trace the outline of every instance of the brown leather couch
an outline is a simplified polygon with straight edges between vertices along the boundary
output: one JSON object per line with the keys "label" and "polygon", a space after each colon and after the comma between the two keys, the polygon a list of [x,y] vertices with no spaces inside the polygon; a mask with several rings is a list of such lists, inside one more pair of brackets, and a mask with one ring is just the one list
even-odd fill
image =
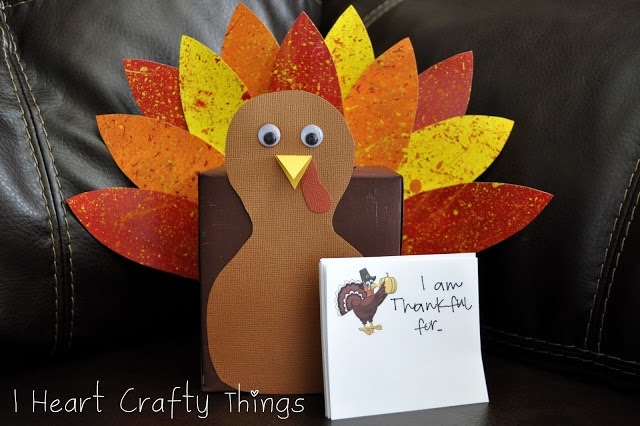
{"label": "brown leather couch", "polygon": [[[640,399],[640,223],[638,219],[640,146],[640,4],[634,1],[558,0],[403,0],[382,1],[358,0],[352,2],[365,20],[378,55],[406,35],[412,39],[420,71],[456,53],[474,51],[474,81],[468,113],[513,118],[515,127],[500,157],[480,179],[527,185],[555,195],[545,211],[519,234],[479,254],[482,339],[490,403],[352,420],[346,424],[637,424]],[[321,395],[305,395],[303,413],[238,413],[225,395],[209,394],[207,419],[195,406],[207,396],[199,391],[199,284],[135,265],[97,243],[76,220],[65,203],[70,196],[93,189],[131,185],[115,165],[97,132],[96,114],[137,112],[122,70],[123,58],[142,58],[176,65],[180,35],[191,35],[217,51],[236,1],[186,0],[124,1],[0,0],[0,34],[3,52],[0,61],[0,206],[0,424],[213,424],[326,423]],[[324,32],[349,3],[341,0],[245,1],[266,22],[280,41],[300,11],[305,10]],[[172,413],[154,401],[185,393],[187,384],[192,395],[190,412],[178,404]],[[384,395],[353,395],[374,401]]]}

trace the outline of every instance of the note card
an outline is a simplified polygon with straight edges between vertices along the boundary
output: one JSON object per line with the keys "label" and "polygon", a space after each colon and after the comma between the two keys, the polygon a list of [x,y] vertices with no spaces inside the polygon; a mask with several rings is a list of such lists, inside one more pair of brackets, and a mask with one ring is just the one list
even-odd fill
{"label": "note card", "polygon": [[479,323],[477,258],[474,253],[452,254],[320,259],[320,288],[325,414],[329,419],[338,419],[488,402],[488,397],[481,355]]}

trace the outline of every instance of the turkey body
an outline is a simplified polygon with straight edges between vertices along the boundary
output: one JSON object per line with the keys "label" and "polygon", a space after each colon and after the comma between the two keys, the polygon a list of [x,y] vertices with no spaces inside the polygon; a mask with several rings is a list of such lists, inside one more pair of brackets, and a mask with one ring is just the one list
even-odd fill
{"label": "turkey body", "polygon": [[387,295],[384,284],[381,284],[377,292],[371,290],[366,291],[361,283],[350,283],[341,288],[338,295],[339,311],[342,316],[352,310],[358,319],[365,325],[372,322],[378,307],[385,299]]}
{"label": "turkey body", "polygon": [[[355,149],[352,137],[341,113],[321,97],[302,91],[284,91],[261,95],[247,102],[238,112],[232,121],[227,139],[226,164],[229,180],[241,199],[252,221],[252,235],[214,281],[207,304],[207,336],[210,355],[219,378],[229,386],[256,389],[263,393],[313,393],[322,391],[322,371],[318,274],[318,261],[324,257],[355,257],[361,254],[335,232],[332,224],[335,208],[351,179]],[[299,185],[286,173],[277,156],[310,157],[310,165]],[[261,143],[258,136],[265,125],[274,125],[279,131],[277,144]],[[309,125],[321,129],[320,142],[306,137],[304,131]],[[267,143],[275,141],[270,134]]]}

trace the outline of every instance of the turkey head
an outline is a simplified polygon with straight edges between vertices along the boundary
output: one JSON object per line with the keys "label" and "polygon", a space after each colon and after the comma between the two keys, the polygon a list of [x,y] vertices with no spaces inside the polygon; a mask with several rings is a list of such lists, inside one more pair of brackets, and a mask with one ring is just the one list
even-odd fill
{"label": "turkey head", "polygon": [[355,257],[361,254],[334,232],[332,221],[335,209],[349,182],[353,171],[355,145],[349,129],[341,113],[327,101],[316,95],[301,91],[283,91],[264,94],[252,99],[239,109],[229,127],[226,146],[226,166],[228,178],[241,200],[252,221],[252,235],[214,281],[207,304],[207,334],[209,351],[215,370],[221,381],[234,388],[239,384],[244,388],[257,389],[265,393],[309,393],[322,391],[322,372],[318,278],[318,264],[321,257]]}

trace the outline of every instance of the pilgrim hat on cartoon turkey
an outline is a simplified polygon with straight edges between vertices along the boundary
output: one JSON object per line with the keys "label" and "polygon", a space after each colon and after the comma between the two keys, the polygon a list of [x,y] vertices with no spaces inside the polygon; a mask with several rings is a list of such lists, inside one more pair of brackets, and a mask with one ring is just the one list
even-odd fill
{"label": "pilgrim hat on cartoon turkey", "polygon": [[367,268],[364,268],[359,271],[361,278],[361,280],[363,284],[367,282],[375,282],[376,276],[371,276],[368,271]]}

